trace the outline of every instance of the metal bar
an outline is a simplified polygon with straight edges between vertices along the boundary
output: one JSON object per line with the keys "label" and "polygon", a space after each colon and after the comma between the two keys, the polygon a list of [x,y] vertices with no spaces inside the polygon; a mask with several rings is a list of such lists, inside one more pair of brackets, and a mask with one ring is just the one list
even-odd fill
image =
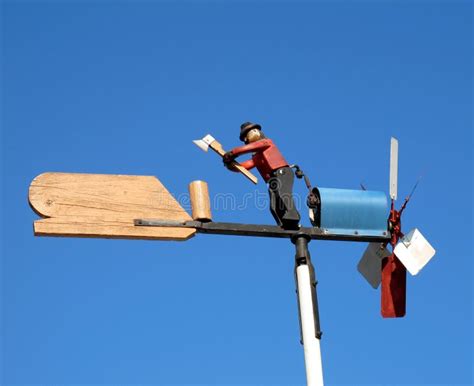
{"label": "metal bar", "polygon": [[214,222],[184,221],[171,221],[152,219],[136,219],[133,223],[137,226],[174,227],[194,228],[200,233],[224,235],[250,236],[259,237],[290,238],[299,232],[305,233],[312,239],[342,241],[369,242],[384,242],[390,239],[390,235],[383,236],[363,235],[358,234],[348,235],[332,234],[325,230],[315,227],[303,227],[298,230],[286,230],[278,226],[270,225],[249,224]]}

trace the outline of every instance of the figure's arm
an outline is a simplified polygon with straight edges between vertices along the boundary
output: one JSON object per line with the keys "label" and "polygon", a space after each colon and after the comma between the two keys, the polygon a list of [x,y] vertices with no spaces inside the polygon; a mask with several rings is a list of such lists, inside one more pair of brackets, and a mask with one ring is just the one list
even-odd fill
{"label": "figure's arm", "polygon": [[253,159],[252,158],[250,159],[242,162],[239,164],[248,170],[249,170],[255,167],[255,163]]}
{"label": "figure's arm", "polygon": [[[267,148],[271,146],[271,141],[267,140],[268,139],[263,139],[243,146],[237,147],[228,152],[224,154],[223,159],[224,164],[229,170],[236,171],[231,165],[235,158],[241,155],[261,150],[265,150]],[[253,159],[248,159],[250,160],[244,161],[241,165],[248,170],[256,166],[255,165]]]}
{"label": "figure's arm", "polygon": [[266,140],[267,139],[263,139],[258,141],[232,149],[231,152],[234,157],[253,152],[260,150],[263,150],[271,146],[270,141]]}
{"label": "figure's arm", "polygon": [[[244,161],[240,163],[238,163],[246,169],[249,170],[255,167],[256,166],[253,159],[251,157],[251,159]],[[238,172],[240,171],[233,166],[232,167],[232,163],[231,163],[226,164],[226,165],[228,169],[234,172]]]}

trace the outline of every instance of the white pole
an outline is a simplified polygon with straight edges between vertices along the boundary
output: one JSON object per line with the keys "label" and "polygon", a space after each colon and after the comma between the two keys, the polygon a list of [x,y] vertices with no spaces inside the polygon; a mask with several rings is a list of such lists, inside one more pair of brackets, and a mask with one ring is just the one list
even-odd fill
{"label": "white pole", "polygon": [[302,264],[296,267],[299,306],[305,362],[307,381],[307,386],[324,386],[323,377],[320,341],[316,336],[315,325],[315,313],[312,295],[312,287],[310,270],[308,264]]}

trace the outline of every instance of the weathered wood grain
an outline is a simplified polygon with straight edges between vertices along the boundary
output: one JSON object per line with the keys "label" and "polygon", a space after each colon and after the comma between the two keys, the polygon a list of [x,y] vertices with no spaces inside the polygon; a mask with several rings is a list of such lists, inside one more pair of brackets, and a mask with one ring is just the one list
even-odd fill
{"label": "weathered wood grain", "polygon": [[148,176],[110,175],[70,173],[45,173],[36,177],[32,182],[29,189],[29,202],[34,211],[46,219],[35,221],[34,226],[35,235],[42,236],[61,236],[173,240],[185,240],[195,235],[195,229],[189,228],[178,228],[138,227],[133,224],[133,220],[139,218],[153,218],[167,220],[192,220],[188,214],[172,196],[156,177]]}

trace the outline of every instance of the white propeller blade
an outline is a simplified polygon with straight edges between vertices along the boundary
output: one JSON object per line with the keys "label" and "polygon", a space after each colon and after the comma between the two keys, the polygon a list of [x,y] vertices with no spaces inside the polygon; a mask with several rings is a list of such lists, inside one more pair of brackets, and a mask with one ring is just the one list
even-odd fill
{"label": "white propeller blade", "polygon": [[436,251],[424,237],[418,229],[416,227],[398,241],[394,249],[394,253],[406,268],[412,275],[416,275],[431,259],[434,255]]}
{"label": "white propeller blade", "polygon": [[392,136],[391,140],[390,153],[390,187],[389,185],[390,196],[392,200],[397,200],[398,182],[398,140]]}

